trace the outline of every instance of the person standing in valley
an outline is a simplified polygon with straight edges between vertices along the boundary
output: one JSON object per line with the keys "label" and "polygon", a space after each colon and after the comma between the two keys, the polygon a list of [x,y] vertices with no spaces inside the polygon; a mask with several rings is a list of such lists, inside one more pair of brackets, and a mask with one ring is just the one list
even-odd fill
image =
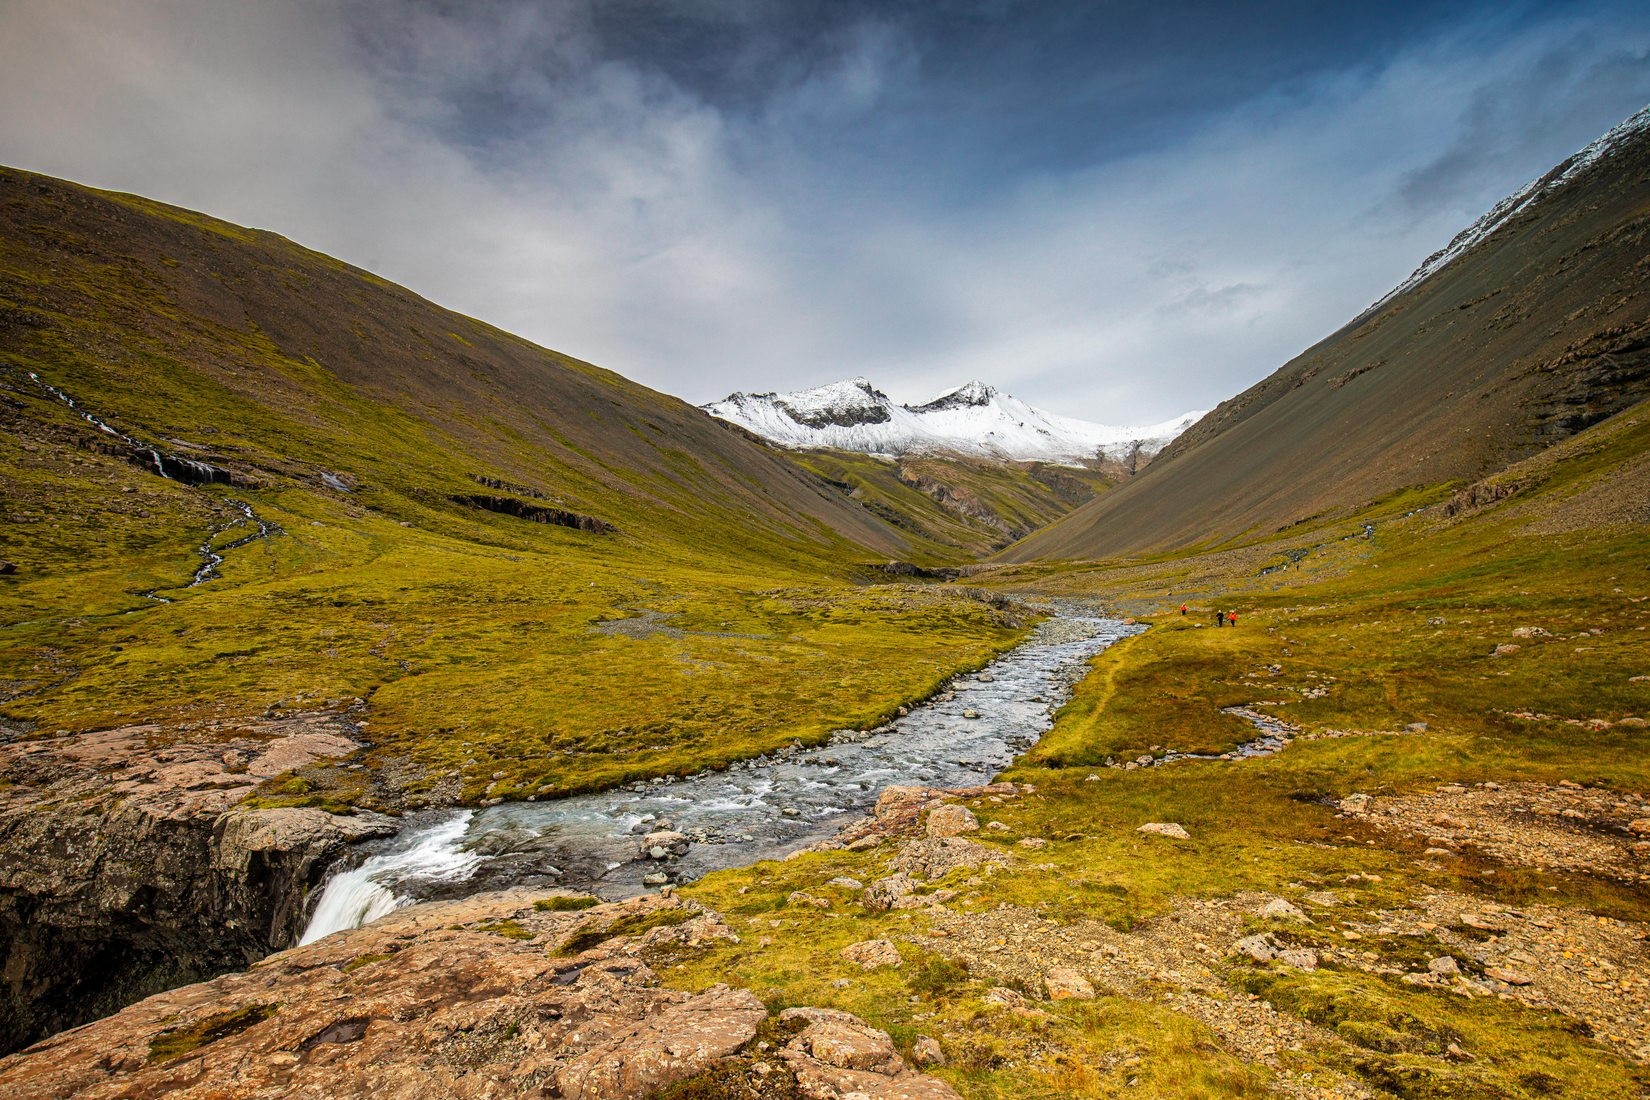
{"label": "person standing in valley", "polygon": [[1217,627],[1225,627],[1225,611],[1216,610],[1215,617]]}
{"label": "person standing in valley", "polygon": [[1187,614],[1188,608],[1187,604],[1183,603],[1180,608],[1180,613],[1183,617]]}
{"label": "person standing in valley", "polygon": [[1235,627],[1237,621],[1237,617],[1235,612],[1228,611],[1226,614],[1228,625]]}

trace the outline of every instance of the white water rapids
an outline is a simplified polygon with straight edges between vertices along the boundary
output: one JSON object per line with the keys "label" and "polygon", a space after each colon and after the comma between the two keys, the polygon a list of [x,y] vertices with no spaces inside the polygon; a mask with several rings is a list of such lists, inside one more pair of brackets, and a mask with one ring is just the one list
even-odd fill
{"label": "white water rapids", "polygon": [[[438,812],[411,819],[402,832],[353,866],[344,865],[327,880],[300,943],[356,926],[413,901],[456,896],[516,885],[562,885],[620,898],[669,882],[686,882],[714,870],[782,856],[830,834],[850,816],[868,812],[884,787],[901,783],[949,787],[985,783],[1040,737],[1090,659],[1115,641],[1143,629],[1115,620],[1068,614],[1043,623],[1026,642],[888,725],[869,732],[841,731],[831,742],[812,749],[787,750],[683,779],[657,779],[615,790],[548,801],[504,804],[478,811]],[[649,860],[640,852],[640,835],[669,826],[693,839],[687,854],[664,861]]]}

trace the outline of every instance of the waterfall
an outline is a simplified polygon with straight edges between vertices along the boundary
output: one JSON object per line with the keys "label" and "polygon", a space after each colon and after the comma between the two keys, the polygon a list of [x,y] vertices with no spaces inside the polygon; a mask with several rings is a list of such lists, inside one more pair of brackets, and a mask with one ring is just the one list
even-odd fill
{"label": "waterfall", "polygon": [[308,944],[334,932],[358,927],[409,903],[411,899],[391,892],[382,882],[400,883],[412,879],[454,882],[466,880],[482,862],[481,856],[462,845],[472,814],[466,810],[427,829],[414,830],[400,834],[390,848],[370,857],[358,867],[337,873],[327,880],[299,944]]}

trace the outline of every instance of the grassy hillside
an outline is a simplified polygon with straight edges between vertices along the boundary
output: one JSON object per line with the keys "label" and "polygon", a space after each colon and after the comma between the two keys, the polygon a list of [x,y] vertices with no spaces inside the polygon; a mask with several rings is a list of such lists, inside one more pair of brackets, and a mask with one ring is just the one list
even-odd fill
{"label": "grassy hillside", "polygon": [[[909,861],[910,841],[819,854],[712,876],[684,892],[721,908],[744,940],[685,957],[671,980],[689,988],[732,977],[774,1003],[839,1005],[887,1029],[910,1051],[920,1035],[939,1039],[948,1063],[936,1070],[969,1097],[1623,1097],[1650,1090],[1646,879],[1650,850],[1628,823],[1650,816],[1650,403],[1643,403],[1506,472],[1512,494],[1477,504],[1442,487],[1413,498],[1235,551],[1178,554],[1111,568],[1062,564],[1004,568],[998,583],[1100,597],[1143,616],[1153,628],[1102,653],[1044,741],[1006,775],[1035,792],[968,800],[984,827],[968,838],[1011,859],[1003,873],[964,869],[921,886],[916,907],[875,912],[839,876],[870,884]],[[1296,738],[1273,757],[1134,765],[1176,750],[1221,753],[1256,735],[1235,704],[1297,726]],[[905,957],[901,967],[867,973],[838,955],[847,943],[888,937]],[[1040,1000],[1052,966],[1072,967],[1095,985],[1095,999]],[[1316,956],[1313,968],[1250,959],[1235,942],[1249,935]],[[1145,822],[1182,824],[1187,841],[1139,833]],[[1238,611],[1237,628],[1215,629],[1214,608]]]}
{"label": "grassy hillside", "polygon": [[1107,471],[1034,462],[1012,463],[988,461],[965,456],[907,455],[894,460],[847,452],[797,451],[788,453],[800,465],[823,478],[912,540],[914,556],[926,564],[972,558],[992,552],[1038,529],[1112,487],[1124,476],[1121,471]]}
{"label": "grassy hillside", "polygon": [[1265,538],[1296,523],[1346,515],[1407,486],[1474,482],[1650,395],[1650,272],[1642,261],[1650,247],[1650,133],[1641,130],[1557,189],[1530,205],[1449,265],[1320,342],[1252,388],[1222,404],[1176,441],[1137,478],[1004,552],[1003,559],[1096,558]]}
{"label": "grassy hillside", "polygon": [[[958,666],[976,663],[1017,636],[1013,618],[962,595],[859,585],[854,563],[907,554],[906,536],[771,449],[679,401],[435,306],[398,287],[285,240],[144,200],[0,170],[0,507],[8,518],[0,554],[16,571],[0,578],[0,704],[10,731],[44,735],[153,721],[159,738],[199,735],[271,709],[353,708],[368,721],[369,762],[395,769],[395,790],[367,790],[375,770],[289,778],[278,793],[292,801],[417,800],[442,779],[468,800],[580,787],[696,767],[876,719]],[[195,486],[157,476],[152,459],[78,415],[87,412],[144,446],[217,469],[216,483]],[[257,530],[241,507],[279,529],[227,553],[215,580],[190,588],[205,543],[221,547]]]}

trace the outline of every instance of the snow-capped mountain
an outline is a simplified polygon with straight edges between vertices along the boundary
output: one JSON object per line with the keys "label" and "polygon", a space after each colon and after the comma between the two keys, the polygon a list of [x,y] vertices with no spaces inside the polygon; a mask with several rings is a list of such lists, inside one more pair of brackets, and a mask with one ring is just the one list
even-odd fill
{"label": "snow-capped mountain", "polygon": [[975,380],[917,406],[898,405],[863,376],[812,389],[783,393],[737,393],[703,407],[709,414],[739,425],[775,443],[792,448],[825,448],[894,456],[915,451],[950,451],[1008,459],[1072,463],[1103,457],[1126,462],[1153,455],[1204,414],[1194,411],[1163,423],[1141,427],[1115,427],[1059,416],[1036,408]]}

